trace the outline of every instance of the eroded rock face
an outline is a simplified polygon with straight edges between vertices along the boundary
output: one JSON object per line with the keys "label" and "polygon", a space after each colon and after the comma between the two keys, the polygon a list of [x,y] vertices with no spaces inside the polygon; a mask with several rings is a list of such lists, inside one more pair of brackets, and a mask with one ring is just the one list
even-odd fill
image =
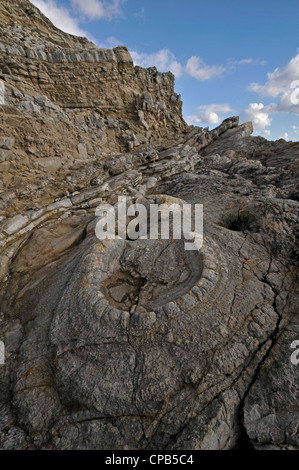
{"label": "eroded rock face", "polygon": [[[5,45],[0,47],[0,61],[6,68],[2,77],[6,92],[6,104],[0,107],[1,125],[0,149],[3,173],[0,231],[1,289],[0,340],[5,343],[5,366],[0,365],[0,449],[192,449],[299,449],[298,404],[299,365],[291,361],[293,341],[299,340],[298,303],[298,143],[272,142],[251,135],[252,123],[241,124],[234,116],[212,131],[184,125],[170,75],[134,67],[124,48],[103,52],[84,39],[62,34],[27,1],[1,2],[0,17]],[[202,247],[192,251],[184,250],[184,240],[127,239],[99,240],[96,236],[96,207],[102,203],[116,204],[119,195],[144,203],[204,204],[204,238]],[[90,102],[93,88],[78,82],[85,99],[76,101],[69,78],[90,72],[92,66],[101,77],[103,105]],[[66,73],[66,94],[53,92],[51,78],[63,69]],[[123,142],[125,122],[141,130]],[[34,66],[43,69],[44,77],[33,74]],[[113,75],[118,90],[108,91]],[[109,110],[104,107],[112,99],[117,100]],[[84,109],[84,105],[97,106],[97,111]],[[32,23],[39,33],[31,36]]]}
{"label": "eroded rock face", "polygon": [[174,77],[172,73],[159,73],[155,67],[145,69],[135,66],[130,55],[123,45],[112,50],[99,48],[87,40],[61,32],[27,0],[2,0],[0,7],[0,85],[4,92],[4,102],[0,108],[0,170],[3,175],[3,192],[0,198],[0,211],[6,215],[16,210],[23,210],[33,204],[37,207],[69,193],[85,188],[100,172],[106,160],[122,152],[144,147],[153,141],[175,132],[182,132],[187,126],[182,116],[182,100],[174,91]]}

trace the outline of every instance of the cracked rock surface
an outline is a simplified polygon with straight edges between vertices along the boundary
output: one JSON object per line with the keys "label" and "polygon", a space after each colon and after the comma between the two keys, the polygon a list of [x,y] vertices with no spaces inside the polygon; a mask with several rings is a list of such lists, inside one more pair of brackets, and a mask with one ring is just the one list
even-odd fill
{"label": "cracked rock surface", "polygon": [[[1,76],[6,92],[6,104],[0,107],[0,153],[3,179],[0,190],[0,305],[0,339],[5,345],[5,364],[0,366],[0,449],[118,449],[162,450],[299,449],[299,365],[292,344],[299,339],[298,294],[298,142],[272,141],[252,136],[252,123],[239,124],[238,117],[229,118],[213,131],[186,125],[182,117],[180,100],[174,92],[172,75],[134,67],[126,49],[102,50],[83,39],[61,33],[26,0],[18,0],[0,5],[0,26],[5,33],[0,43]],[[204,204],[204,237],[201,249],[184,250],[184,239],[97,239],[96,234],[96,208],[102,203],[116,204],[120,195],[148,205],[153,203]],[[61,73],[66,82],[53,90],[52,81]],[[95,74],[87,84],[84,74]]]}

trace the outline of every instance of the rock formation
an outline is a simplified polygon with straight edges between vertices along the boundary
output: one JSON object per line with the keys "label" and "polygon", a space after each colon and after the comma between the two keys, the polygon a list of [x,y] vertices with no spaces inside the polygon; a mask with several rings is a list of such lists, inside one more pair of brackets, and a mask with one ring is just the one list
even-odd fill
{"label": "rock formation", "polygon": [[[217,449],[299,449],[299,364],[291,360],[293,342],[299,339],[298,302],[298,183],[299,143],[252,138],[252,123],[239,124],[237,116],[226,120],[214,131],[185,124],[180,97],[174,91],[174,75],[134,66],[126,47],[100,49],[85,39],[59,32],[28,0],[0,1],[0,82],[3,98],[0,108],[0,236],[1,288],[0,339],[5,345],[5,365],[0,366],[0,449]],[[95,234],[95,211],[100,203],[116,204],[119,195],[149,206],[154,203],[204,204],[204,242],[199,250],[185,251],[182,240],[119,239],[99,241]]]}

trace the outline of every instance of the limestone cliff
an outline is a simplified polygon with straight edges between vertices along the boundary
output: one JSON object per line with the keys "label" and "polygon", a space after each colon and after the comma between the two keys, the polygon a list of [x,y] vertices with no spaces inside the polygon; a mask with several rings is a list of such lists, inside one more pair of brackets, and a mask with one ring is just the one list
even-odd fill
{"label": "limestone cliff", "polygon": [[[67,182],[66,176],[73,167],[77,168],[88,161],[91,166],[105,155],[141,147],[169,134],[182,131],[187,127],[182,116],[182,103],[179,95],[174,92],[174,76],[170,73],[159,73],[156,68],[146,69],[134,66],[126,47],[118,47],[112,50],[100,49],[85,39],[63,33],[56,28],[27,0],[2,1],[0,5],[0,78],[5,91],[5,105],[1,106],[0,123],[2,134],[10,136],[9,149],[6,141],[1,144],[1,169],[4,174],[4,187],[8,192],[1,209],[15,203],[21,207],[14,199],[14,189],[18,188],[17,199],[31,197],[32,193],[39,197],[41,190],[43,199],[62,196],[66,191],[73,191],[88,185],[90,174],[80,181]],[[48,180],[55,174],[55,183]]]}
{"label": "limestone cliff", "polygon": [[[60,32],[27,0],[1,1],[0,8],[0,303],[0,340],[5,346],[5,364],[0,366],[0,449],[190,449],[299,449],[298,421],[299,367],[292,345],[299,339],[298,300],[298,179],[299,143],[273,142],[252,135],[252,123],[239,124],[238,117],[230,117],[213,131],[185,124],[180,97],[174,92],[174,75],[134,66],[126,48],[100,49],[88,41]],[[184,249],[184,240],[119,239],[98,241],[95,234],[95,208],[101,203],[115,204],[119,195],[128,196],[128,204],[138,202],[149,208],[151,204],[204,204],[204,246],[189,252]]]}

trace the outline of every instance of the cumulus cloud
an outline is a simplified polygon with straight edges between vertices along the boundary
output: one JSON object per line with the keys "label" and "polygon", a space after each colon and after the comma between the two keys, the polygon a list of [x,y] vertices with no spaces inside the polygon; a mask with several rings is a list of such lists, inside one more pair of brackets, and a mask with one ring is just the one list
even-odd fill
{"label": "cumulus cloud", "polygon": [[210,66],[204,63],[204,61],[198,56],[192,56],[187,61],[185,69],[188,74],[194,78],[200,81],[205,81],[210,79],[215,76],[220,75],[225,71],[225,68],[221,66]]}
{"label": "cumulus cloud", "polygon": [[32,3],[58,28],[67,33],[72,34],[77,36],[81,36],[90,37],[88,33],[80,28],[79,24],[79,20],[71,16],[70,11],[66,8],[62,6],[58,6],[55,0],[31,0],[31,4]]}
{"label": "cumulus cloud", "polygon": [[269,117],[269,114],[272,108],[270,107],[265,107],[263,103],[250,103],[246,110],[245,111],[244,116],[245,114],[245,120],[252,121],[254,128],[259,129],[265,129],[265,128],[270,126],[273,119]]}
{"label": "cumulus cloud", "polygon": [[295,57],[291,59],[285,67],[277,68],[272,73],[268,73],[267,76],[268,80],[264,85],[260,85],[257,83],[252,83],[249,88],[252,91],[258,92],[266,96],[276,97],[290,87],[292,82],[299,79],[299,52]]}
{"label": "cumulus cloud", "polygon": [[185,66],[177,60],[176,56],[169,49],[162,49],[154,53],[146,53],[134,51],[130,51],[135,64],[144,67],[156,66],[159,71],[171,71],[177,77],[187,74],[200,81],[206,81],[217,75],[222,74],[225,70],[225,68],[221,66],[210,66],[204,63],[204,62],[199,56],[193,56],[188,59]]}
{"label": "cumulus cloud", "polygon": [[299,115],[299,52],[297,55],[288,62],[285,67],[276,68],[273,72],[267,74],[267,81],[263,85],[256,83],[250,84],[249,91],[256,92],[263,96],[278,98],[275,109],[273,106],[273,111],[278,112],[291,112]]}
{"label": "cumulus cloud", "polygon": [[129,51],[135,64],[146,68],[156,66],[159,71],[163,72],[167,71],[171,71],[176,77],[180,77],[182,75],[183,69],[182,65],[177,61],[175,56],[172,52],[167,49],[162,49],[154,53],[140,53],[136,51]]}
{"label": "cumulus cloud", "polygon": [[72,6],[78,10],[82,14],[86,17],[91,20],[102,19],[110,20],[121,15],[122,14],[121,7],[125,0],[111,0],[110,2],[106,1],[96,0],[71,0]]}
{"label": "cumulus cloud", "polygon": [[199,112],[197,115],[188,116],[186,119],[187,123],[192,124],[204,123],[214,125],[219,124],[224,119],[224,115],[231,115],[235,111],[227,104],[211,104],[209,105],[202,105],[197,108]]}

